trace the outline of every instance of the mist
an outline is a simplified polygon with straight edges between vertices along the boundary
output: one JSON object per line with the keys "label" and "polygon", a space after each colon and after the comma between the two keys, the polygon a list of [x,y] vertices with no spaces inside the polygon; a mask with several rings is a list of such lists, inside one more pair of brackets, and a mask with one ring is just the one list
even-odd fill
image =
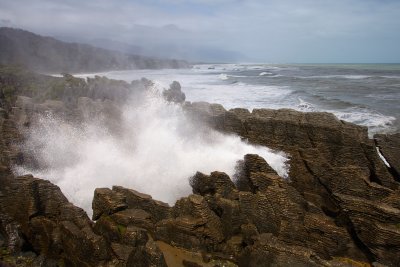
{"label": "mist", "polygon": [[223,171],[232,177],[235,172],[235,165],[245,154],[254,153],[264,157],[271,166],[281,177],[287,177],[288,173],[287,157],[281,152],[273,151],[265,147],[250,145],[234,135],[226,135],[211,129],[190,119],[185,113],[181,105],[165,101],[161,96],[160,89],[155,85],[138,99],[137,95],[121,107],[121,116],[118,122],[118,127],[110,127],[110,123],[101,116],[88,116],[84,121],[74,122],[53,114],[42,114],[28,130],[24,146],[38,162],[38,168],[26,165],[15,167],[15,172],[20,175],[30,173],[37,177],[47,179],[58,185],[71,202],[83,208],[89,215],[92,213],[91,204],[95,188],[119,185],[149,194],[155,199],[163,201],[173,205],[176,200],[191,193],[189,178],[198,171],[208,174],[213,171]]}

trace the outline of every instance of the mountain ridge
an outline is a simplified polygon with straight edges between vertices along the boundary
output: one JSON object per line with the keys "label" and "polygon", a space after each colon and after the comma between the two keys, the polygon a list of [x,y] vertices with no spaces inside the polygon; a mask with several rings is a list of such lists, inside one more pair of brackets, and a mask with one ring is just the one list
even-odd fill
{"label": "mountain ridge", "polygon": [[64,42],[52,37],[43,36],[21,29],[5,27],[0,27],[0,64],[7,65],[20,65],[39,72],[69,72],[73,73],[84,72],[92,72],[110,70],[143,69],[172,68],[184,68],[189,67],[189,63],[182,60],[155,58],[125,53],[97,47],[88,44]]}

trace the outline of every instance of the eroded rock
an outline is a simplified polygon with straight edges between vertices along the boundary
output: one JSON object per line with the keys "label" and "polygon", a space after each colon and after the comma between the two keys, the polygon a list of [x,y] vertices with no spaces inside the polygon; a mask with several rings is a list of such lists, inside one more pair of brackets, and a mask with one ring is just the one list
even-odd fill
{"label": "eroded rock", "polygon": [[1,232],[5,233],[7,241],[6,246],[11,253],[16,254],[28,251],[32,251],[45,257],[57,261],[62,261],[71,266],[86,266],[99,265],[111,259],[108,245],[103,237],[95,234],[92,229],[92,223],[83,210],[70,204],[58,187],[45,180],[38,179],[31,176],[1,178],[1,187],[3,194],[0,203],[0,220]]}
{"label": "eroded rock", "polygon": [[174,80],[172,84],[170,84],[170,88],[166,90],[164,90],[162,94],[165,99],[170,102],[180,103],[184,102],[186,98],[185,94],[181,91],[181,86],[179,82],[175,81]]}

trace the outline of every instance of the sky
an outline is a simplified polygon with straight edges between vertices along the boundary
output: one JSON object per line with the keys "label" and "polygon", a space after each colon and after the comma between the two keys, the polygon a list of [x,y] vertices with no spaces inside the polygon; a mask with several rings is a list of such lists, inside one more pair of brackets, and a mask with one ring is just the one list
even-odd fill
{"label": "sky", "polygon": [[147,52],[162,56],[168,55],[196,60],[215,61],[235,61],[281,63],[400,63],[400,0],[168,0],[1,0],[0,5],[0,26],[5,26],[21,28],[43,35],[58,37],[64,40],[87,42],[102,39],[106,39],[140,47]]}

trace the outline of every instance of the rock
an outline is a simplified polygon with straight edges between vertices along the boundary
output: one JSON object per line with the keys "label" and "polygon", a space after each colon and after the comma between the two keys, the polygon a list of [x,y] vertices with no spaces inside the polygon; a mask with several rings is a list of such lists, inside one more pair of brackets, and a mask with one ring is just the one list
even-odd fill
{"label": "rock", "polygon": [[181,103],[183,103],[184,102],[186,97],[184,93],[181,90],[181,86],[179,82],[175,81],[173,81],[173,82],[168,90],[164,90],[162,94],[165,99],[170,102]]}
{"label": "rock", "polygon": [[133,225],[147,229],[151,230],[155,227],[151,219],[151,215],[147,212],[143,210],[139,209],[128,209],[112,214],[110,218],[120,225],[127,226],[132,224]]}
{"label": "rock", "polygon": [[207,194],[219,194],[225,198],[237,198],[237,194],[235,186],[231,180],[229,176],[224,173],[220,172],[212,172],[210,176],[205,175],[199,172],[197,172],[194,176],[190,178],[190,184],[193,190],[193,194],[198,194],[204,196]]}
{"label": "rock", "polygon": [[92,229],[88,226],[84,228],[80,229],[74,224],[70,221],[62,221],[60,227],[60,235],[62,246],[61,244],[62,251],[67,252],[67,256],[64,260],[67,264],[78,265],[86,265],[84,264],[94,265],[98,264],[103,261],[111,259],[110,250],[107,243],[105,242],[104,238],[93,233]]}
{"label": "rock", "polygon": [[61,115],[65,114],[67,110],[64,103],[62,101],[56,100],[45,100],[45,102],[44,103],[35,105],[35,109],[42,113],[49,112],[51,112],[55,114],[59,114]]}
{"label": "rock", "polygon": [[127,189],[120,186],[113,186],[112,190],[117,193],[123,195],[126,199],[126,203],[129,208],[137,209],[141,209],[147,212],[151,215],[151,219],[153,223],[155,223],[170,216],[170,208],[168,204],[160,201],[154,200],[150,196],[136,191],[131,189]]}
{"label": "rock", "polygon": [[[12,96],[4,94],[4,90],[0,88],[0,221],[1,262],[6,256],[10,264],[16,265],[18,261],[39,266],[166,266],[164,255],[168,255],[169,263],[190,266],[366,266],[396,266],[400,259],[400,194],[398,168],[399,135],[376,135],[374,140],[369,139],[366,128],[341,121],[329,113],[305,113],[289,110],[255,109],[251,112],[245,109],[226,110],[219,104],[185,102],[179,83],[174,83],[162,94],[170,101],[180,102],[186,114],[194,120],[224,133],[237,134],[250,143],[281,150],[289,157],[289,177],[283,180],[259,155],[247,155],[237,165],[237,173],[232,177],[220,172],[212,172],[209,176],[198,172],[190,180],[194,194],[178,200],[174,207],[155,200],[151,196],[118,186],[96,189],[93,202],[93,223],[82,210],[69,203],[58,187],[49,182],[29,176],[15,177],[11,170],[14,165],[22,162],[35,166],[34,158],[14,144],[23,140],[23,131],[31,126],[40,114],[48,111],[58,114],[64,119],[80,122],[86,116],[104,115],[108,127],[118,134],[119,105],[124,102],[132,89],[139,95],[152,85],[150,81],[142,80],[130,84],[101,77],[85,80],[66,75],[63,79],[41,77],[44,89],[27,93],[23,88],[28,88],[21,78],[22,85],[9,84],[16,79],[0,78],[0,87],[4,84],[16,92]],[[388,168],[377,152],[377,146],[389,164]]]}
{"label": "rock", "polygon": [[102,119],[104,120],[104,123],[112,123],[109,121],[115,120],[117,121],[116,125],[117,127],[120,121],[121,111],[117,104],[108,99],[102,100],[98,99],[94,100],[88,97],[79,97],[77,101],[77,109],[85,121],[95,118]]}
{"label": "rock", "polygon": [[302,247],[314,255],[318,255],[321,262],[330,258],[345,255],[350,255],[357,260],[366,260],[364,254],[353,241],[346,228],[337,226],[334,220],[326,216],[319,207],[307,202],[302,195],[285,180],[279,177],[267,163],[264,159],[256,155],[246,155],[240,165],[237,176],[248,184],[249,191],[238,191],[235,186],[226,174],[215,172],[209,176],[199,173],[192,178],[193,192],[202,194],[203,197],[192,195],[178,201],[172,209],[173,218],[159,222],[156,227],[156,237],[166,242],[190,249],[204,250],[213,253],[214,257],[219,253],[219,257],[239,259],[247,249],[254,259],[252,246],[257,243],[261,234],[272,234],[272,237],[280,240],[280,246],[289,250],[277,262],[284,262],[296,264],[305,264],[314,262],[307,257],[302,261],[298,261],[299,256],[292,253],[292,246]]}
{"label": "rock", "polygon": [[236,168],[237,171],[234,178],[236,186],[242,191],[250,191],[254,193],[258,191],[262,191],[272,184],[271,179],[280,179],[277,174],[267,163],[261,156],[248,154],[244,156],[244,161],[238,161]]}
{"label": "rock", "polygon": [[113,243],[112,242],[111,247],[113,251],[116,255],[118,259],[124,261],[122,262],[127,262],[128,259],[131,253],[133,252],[134,248],[130,246],[122,245],[118,243]]}
{"label": "rock", "polygon": [[2,108],[0,108],[0,118],[2,119],[6,119],[8,115],[6,110]]}
{"label": "rock", "polygon": [[118,193],[107,188],[97,188],[94,193],[94,196],[92,204],[93,212],[93,220],[97,220],[102,215],[110,215],[118,211],[128,208],[128,206],[126,203],[126,197],[122,194]]}
{"label": "rock", "polygon": [[[342,202],[341,203],[359,240],[365,245],[373,257],[373,259],[377,259],[381,263],[391,266],[398,261],[400,256],[400,209],[394,207],[383,203],[378,204],[374,201],[369,201],[365,199],[353,196],[343,195],[336,195]],[[400,195],[398,191],[395,196],[399,199]]]}
{"label": "rock", "polygon": [[122,224],[117,220],[113,216],[103,215],[96,222],[93,229],[95,233],[104,237],[108,242],[113,243],[118,243],[126,245],[133,247],[136,247],[140,245],[144,245],[148,240],[148,233],[146,229],[141,228],[136,225],[137,221],[130,221],[126,224]]}
{"label": "rock", "polygon": [[23,252],[30,251],[37,252],[49,260],[63,261],[68,265],[74,266],[91,265],[99,265],[106,261],[110,260],[109,248],[103,237],[95,234],[92,229],[92,224],[83,210],[72,205],[61,192],[59,188],[48,181],[35,178],[31,176],[20,176],[22,177],[1,178],[1,188],[4,195],[1,197],[0,206],[0,232],[5,233],[8,248],[14,255]]}
{"label": "rock", "polygon": [[149,233],[144,229],[136,227],[137,226],[128,225],[122,239],[122,243],[127,244],[131,246],[137,247],[145,245],[149,239],[149,236],[148,238]]}
{"label": "rock", "polygon": [[24,110],[31,111],[34,109],[34,102],[32,98],[31,97],[23,96],[17,96],[16,103],[15,101],[15,106],[19,108]]}
{"label": "rock", "polygon": [[210,249],[214,247],[223,240],[222,225],[218,217],[208,206],[206,201],[202,196],[196,195],[190,195],[189,197],[178,200],[173,208],[172,213],[173,218],[160,221],[156,227],[156,238],[168,242],[173,242],[185,248],[191,248]]}
{"label": "rock", "polygon": [[182,263],[184,267],[202,267],[202,265],[198,264],[197,263],[186,260],[183,260]]}
{"label": "rock", "polygon": [[127,266],[150,267],[167,267],[164,257],[161,251],[155,242],[151,240],[149,240],[146,244],[145,246],[137,248],[136,250],[131,253],[129,257],[127,262]]}
{"label": "rock", "polygon": [[95,223],[93,229],[94,232],[99,235],[103,236],[109,243],[116,242],[123,243],[122,240],[126,231],[126,226],[120,225],[119,225],[114,221],[112,220],[110,216],[106,215],[102,215]]}
{"label": "rock", "polygon": [[[272,216],[276,222],[281,221],[280,227],[276,228],[286,240],[301,240],[301,236],[311,230],[315,236],[315,243],[320,245],[307,244],[322,256],[332,255],[332,243],[339,255],[340,247],[345,248],[341,254],[350,256],[356,259],[374,261],[390,265],[400,258],[393,258],[400,244],[396,242],[398,233],[386,229],[393,229],[392,221],[380,221],[374,213],[378,210],[384,213],[380,208],[384,203],[390,209],[399,209],[398,189],[399,185],[397,175],[393,170],[388,169],[378,155],[373,140],[369,139],[366,128],[339,120],[330,113],[305,113],[289,110],[254,109],[251,113],[246,110],[238,109],[223,112],[219,111],[213,112],[209,105],[192,103],[184,107],[193,118],[207,123],[213,128],[229,133],[235,133],[252,143],[266,146],[284,151],[290,157],[289,184],[277,183],[277,176],[271,173],[253,171],[251,175],[243,168],[243,173],[238,173],[234,180],[247,207],[251,210],[255,202],[254,196],[243,191],[259,194],[262,200],[261,195],[271,196],[278,193],[280,201],[269,201],[274,214],[294,214],[293,221],[289,218],[282,220],[282,216]],[[388,241],[393,249],[387,250],[382,243],[370,240],[359,233],[365,233],[365,228],[371,236],[387,237],[384,232],[391,233],[393,241]],[[387,154],[397,155],[398,144],[393,141],[384,148],[385,138],[377,135],[376,142],[381,142],[382,154],[385,149]],[[353,204],[355,200],[351,197],[364,200],[369,204],[368,208]],[[307,231],[302,230],[297,221],[304,221]],[[334,234],[327,234],[339,230],[341,238],[337,239]],[[290,227],[282,232],[282,222]],[[303,213],[311,207],[314,214]],[[324,239],[317,231],[324,231]],[[255,220],[256,227],[263,227]],[[327,235],[331,241],[323,241]],[[337,243],[339,239],[348,245]],[[295,198],[294,190],[300,193]],[[354,217],[358,218],[357,223],[353,223]],[[390,136],[391,141],[397,139]],[[283,184],[285,189],[279,189]],[[322,245],[318,243],[329,242]],[[296,210],[303,211],[299,214]]]}

